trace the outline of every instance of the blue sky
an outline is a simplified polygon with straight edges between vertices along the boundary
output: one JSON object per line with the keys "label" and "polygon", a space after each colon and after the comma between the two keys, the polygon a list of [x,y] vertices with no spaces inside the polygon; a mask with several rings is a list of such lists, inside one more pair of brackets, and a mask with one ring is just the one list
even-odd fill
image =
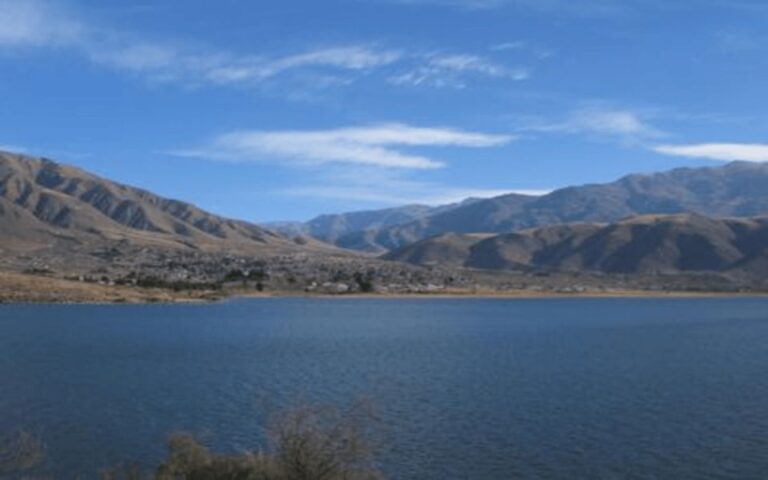
{"label": "blue sky", "polygon": [[375,208],[407,203],[444,203],[470,196],[490,196],[510,191],[543,192],[566,185],[608,181],[628,173],[720,164],[730,160],[768,161],[768,3],[760,0],[221,0],[0,0],[0,148],[47,156],[226,215],[254,221],[306,219],[319,213]]}

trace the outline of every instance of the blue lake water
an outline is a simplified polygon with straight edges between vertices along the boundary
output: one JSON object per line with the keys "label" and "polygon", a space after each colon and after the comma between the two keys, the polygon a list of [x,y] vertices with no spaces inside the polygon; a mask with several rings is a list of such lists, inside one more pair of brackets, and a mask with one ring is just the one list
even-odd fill
{"label": "blue lake water", "polygon": [[242,450],[260,441],[265,419],[279,408],[300,402],[347,405],[363,397],[372,400],[380,416],[385,439],[379,457],[383,470],[396,479],[509,479],[514,478],[589,479],[763,479],[768,477],[768,299],[630,299],[452,300],[289,299],[237,300],[219,304],[186,306],[0,306],[0,429],[25,427],[46,440],[50,468],[55,478],[90,477],[101,467],[135,459],[150,463],[161,458],[169,431],[190,431],[222,450]]}

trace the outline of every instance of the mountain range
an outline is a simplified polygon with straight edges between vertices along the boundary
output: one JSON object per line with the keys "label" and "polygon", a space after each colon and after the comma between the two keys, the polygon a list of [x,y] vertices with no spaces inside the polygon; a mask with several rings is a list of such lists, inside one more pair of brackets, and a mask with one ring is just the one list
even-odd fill
{"label": "mountain range", "polygon": [[384,249],[369,237],[377,232],[434,216],[458,208],[470,205],[481,200],[474,198],[469,198],[458,203],[436,206],[414,204],[397,207],[375,210],[357,211],[335,214],[324,214],[316,217],[306,222],[275,222],[262,224],[266,227],[288,236],[305,235],[342,248],[366,252],[381,253]]}
{"label": "mountain range", "polygon": [[548,226],[497,235],[489,234],[445,234],[420,241],[385,255],[387,259],[421,265],[438,265],[489,270],[504,270],[578,272],[588,271],[615,274],[636,274],[669,275],[693,272],[720,272],[738,277],[765,279],[768,266],[768,217],[715,219],[694,214],[636,216],[610,224],[588,223],[577,223]]}
{"label": "mountain range", "polygon": [[137,246],[159,247],[173,249],[216,250],[235,250],[247,253],[290,252],[316,247],[322,250],[330,248],[315,241],[302,240],[298,242],[251,223],[224,218],[204,211],[188,203],[161,197],[147,191],[113,182],[73,167],[56,163],[50,160],[0,152],[0,252],[31,251],[61,247],[92,247],[109,243],[122,242]]}
{"label": "mountain range", "polygon": [[[418,215],[402,215],[399,223],[377,221],[381,217],[392,218],[392,209],[366,213],[369,223],[356,223],[357,231],[347,228],[342,235],[331,235],[321,226],[305,230],[309,234],[342,247],[365,251],[383,252],[404,247],[425,238],[448,233],[503,233],[542,226],[576,222],[611,222],[635,215],[691,213],[717,217],[762,215],[768,212],[768,164],[745,162],[733,162],[720,167],[697,168],[680,168],[661,173],[628,175],[612,183],[567,187],[542,196],[532,196],[512,194],[434,209],[420,209]],[[350,214],[333,216],[333,218],[349,218]],[[318,224],[319,218],[308,223]]]}
{"label": "mountain range", "polygon": [[[489,199],[469,199],[460,203],[436,207],[416,205],[380,210],[321,216],[309,222],[264,226],[214,215],[190,204],[105,179],[77,168],[46,159],[0,152],[0,268],[7,270],[53,272],[62,277],[104,278],[108,281],[134,282],[144,274],[169,282],[216,284],[233,279],[268,278],[275,289],[374,289],[378,281],[405,291],[476,284],[475,272],[563,272],[605,275],[683,275],[705,273],[751,285],[768,283],[768,164],[737,162],[714,168],[683,168],[655,174],[626,176],[612,183],[569,187],[541,196],[511,194]],[[487,276],[495,289],[497,280]]]}

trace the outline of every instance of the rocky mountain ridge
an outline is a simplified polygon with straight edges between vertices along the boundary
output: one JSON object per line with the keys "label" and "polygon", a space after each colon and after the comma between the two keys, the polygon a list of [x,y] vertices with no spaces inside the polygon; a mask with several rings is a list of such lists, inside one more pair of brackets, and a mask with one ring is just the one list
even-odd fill
{"label": "rocky mountain ridge", "polygon": [[489,270],[583,272],[599,272],[608,274],[649,275],[670,275],[698,272],[717,272],[733,277],[765,281],[768,276],[768,217],[715,219],[695,214],[651,215],[631,217],[614,223],[577,223],[548,226],[499,235],[447,234],[430,238],[387,254],[386,259],[420,265],[436,265]]}
{"label": "rocky mountain ridge", "polygon": [[469,198],[458,203],[434,206],[414,204],[397,207],[374,210],[357,211],[335,214],[328,214],[320,215],[306,222],[274,222],[262,224],[266,227],[288,236],[305,235],[342,248],[366,252],[380,253],[384,250],[374,242],[371,237],[378,231],[416,221],[458,208],[470,205],[481,200],[476,198]]}
{"label": "rocky mountain ridge", "polygon": [[[584,205],[606,207],[595,202],[607,187],[621,199],[607,203],[626,207],[608,210],[612,216],[633,209],[626,206],[641,197],[620,192],[658,189],[659,181],[627,176],[624,185],[578,187],[543,197],[515,195],[448,206],[416,220],[415,243],[390,253],[385,259],[338,248],[304,236],[292,237],[246,222],[220,217],[186,203],[105,179],[76,168],[40,158],[0,153],[0,283],[15,275],[32,275],[32,281],[15,276],[0,299],[43,298],[38,296],[26,297],[12,285],[41,283],[87,295],[90,287],[141,289],[168,292],[210,292],[214,296],[226,296],[228,292],[323,293],[465,293],[627,291],[635,289],[661,291],[740,291],[766,288],[768,234],[765,219],[712,219],[696,215],[638,217],[615,223],[577,222],[499,234],[482,230],[510,224],[508,219],[535,211],[546,221],[583,216]],[[704,180],[675,189],[666,186],[678,204],[749,214],[764,208],[761,170],[741,163],[702,173]],[[431,211],[412,207],[398,211],[372,212],[325,220],[341,238],[356,238],[360,245],[373,244],[381,234],[391,235],[393,245],[403,239],[396,230],[382,225]],[[459,218],[459,231],[419,241],[418,236],[439,226],[447,228]],[[542,206],[557,200],[568,203],[558,214],[550,217]],[[344,234],[350,228],[375,224],[382,227]],[[44,296],[61,302],[73,299],[67,293]],[[135,298],[111,290],[108,298]],[[719,175],[725,179],[713,187],[712,177]],[[74,288],[59,282],[73,282]]]}
{"label": "rocky mountain ridge", "polygon": [[159,196],[145,190],[124,185],[101,178],[79,169],[44,159],[0,152],[0,228],[4,234],[0,238],[0,249],[7,252],[31,250],[66,245],[96,246],[117,241],[137,245],[175,249],[234,250],[251,253],[302,251],[312,247],[324,248],[317,242],[304,241],[298,246],[293,240],[251,223],[221,217],[202,210],[188,203]]}
{"label": "rocky mountain ridge", "polygon": [[[634,215],[692,213],[715,217],[760,215],[768,213],[768,164],[744,162],[734,162],[723,166],[700,168],[680,168],[661,173],[628,175],[612,183],[567,187],[539,197],[514,194],[479,200],[442,211],[438,211],[407,222],[388,226],[373,227],[345,234],[343,247],[369,251],[384,251],[401,248],[428,237],[450,233],[506,233],[541,226],[575,222],[611,222]],[[338,240],[329,239],[338,245]]]}

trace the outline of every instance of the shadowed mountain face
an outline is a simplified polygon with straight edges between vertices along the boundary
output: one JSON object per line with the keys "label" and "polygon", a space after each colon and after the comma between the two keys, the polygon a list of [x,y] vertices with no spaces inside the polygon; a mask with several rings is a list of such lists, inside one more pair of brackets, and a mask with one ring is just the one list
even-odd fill
{"label": "shadowed mountain face", "polygon": [[[768,213],[768,164],[735,162],[722,167],[690,169],[685,168],[649,175],[630,175],[612,183],[564,188],[540,197],[532,197],[513,194],[474,202],[441,212],[437,212],[403,224],[349,234],[348,236],[365,237],[369,249],[376,247],[382,250],[397,249],[425,238],[446,233],[465,233],[480,232],[503,233],[541,226],[573,222],[612,222],[632,215],[655,214],[694,213],[711,216],[754,216]],[[349,247],[356,248],[354,242]]]}
{"label": "shadowed mountain face", "polygon": [[424,205],[408,205],[399,207],[375,210],[322,215],[306,222],[279,222],[264,224],[269,228],[286,235],[307,235],[327,243],[333,244],[342,248],[372,252],[384,252],[377,237],[378,232],[391,227],[402,225],[457,208],[470,205],[480,200],[471,198],[459,203],[433,207]]}
{"label": "shadowed mountain face", "polygon": [[583,223],[549,226],[512,233],[492,236],[464,235],[448,234],[427,239],[387,254],[384,258],[421,265],[450,265],[493,270],[522,270],[539,269],[563,271],[595,271],[608,273],[645,274],[670,274],[688,272],[722,272],[752,278],[765,278],[768,261],[768,217],[748,219],[713,219],[693,214],[680,215],[638,216],[610,224]]}
{"label": "shadowed mountain face", "polygon": [[141,246],[258,252],[295,250],[300,248],[289,240],[268,230],[246,222],[227,219],[209,213],[187,203],[158,196],[146,191],[105,180],[78,169],[47,160],[0,152],[0,248],[9,251],[24,251],[53,246],[58,243],[96,245],[102,242],[122,241]]}
{"label": "shadowed mountain face", "polygon": [[[720,168],[682,169],[655,175],[631,175],[611,184],[566,188],[542,197],[511,195],[436,208],[419,206],[320,217],[303,226],[337,245],[364,250],[407,244],[411,245],[391,252],[386,258],[414,264],[498,270],[509,269],[542,269],[620,273],[669,273],[695,271],[732,272],[764,277],[767,266],[768,229],[764,218],[715,220],[699,215],[756,217],[768,213],[768,164],[734,163]],[[338,251],[315,240],[293,240],[250,223],[219,217],[186,203],[161,197],[146,191],[105,180],[84,171],[43,159],[0,153],[0,252],[19,253],[45,249],[55,252],[87,251],[118,243],[138,247],[153,247],[255,255]],[[648,211],[654,213],[612,224],[599,223]],[[697,213],[682,215],[663,215],[680,211]],[[423,241],[423,235],[437,235]],[[418,217],[401,225],[397,223]]]}

